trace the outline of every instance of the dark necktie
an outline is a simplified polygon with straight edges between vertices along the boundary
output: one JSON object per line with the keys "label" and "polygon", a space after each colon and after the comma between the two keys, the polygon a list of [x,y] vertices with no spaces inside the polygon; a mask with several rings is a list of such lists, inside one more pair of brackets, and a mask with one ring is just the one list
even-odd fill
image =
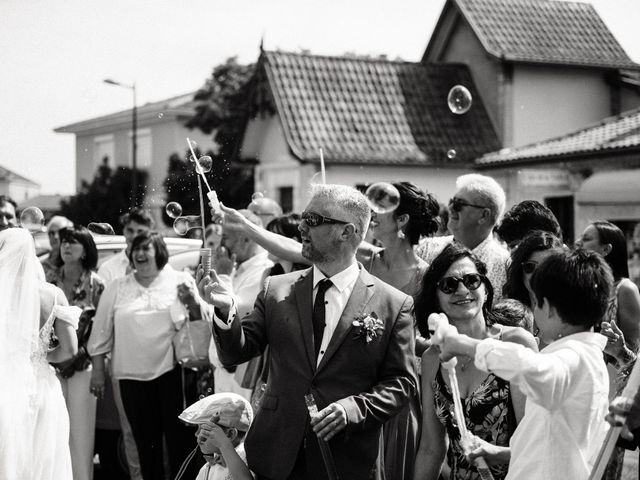
{"label": "dark necktie", "polygon": [[331,280],[325,278],[318,283],[318,288],[313,308],[313,316],[312,314],[314,339],[315,358],[318,358],[319,353],[326,322],[325,315],[325,293],[333,284]]}

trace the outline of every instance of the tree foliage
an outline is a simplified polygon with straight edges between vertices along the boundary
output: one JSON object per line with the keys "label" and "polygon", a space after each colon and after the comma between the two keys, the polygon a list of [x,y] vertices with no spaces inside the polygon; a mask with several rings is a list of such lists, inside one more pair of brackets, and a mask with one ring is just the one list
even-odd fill
{"label": "tree foliage", "polygon": [[[91,222],[106,222],[112,225],[117,233],[121,233],[121,227],[119,223],[119,217],[131,207],[132,181],[132,169],[127,167],[118,167],[113,171],[109,166],[106,158],[98,169],[91,183],[83,180],[79,192],[67,200],[61,202],[60,213],[72,220],[75,224],[87,225]],[[141,206],[143,199],[148,176],[147,171],[137,170],[138,186],[137,204]]]}
{"label": "tree foliage", "polygon": [[250,115],[253,80],[255,64],[240,65],[234,56],[214,68],[211,77],[206,80],[205,84],[196,94],[194,98],[199,103],[196,107],[194,116],[189,119],[185,125],[189,128],[197,128],[207,134],[214,133],[214,139],[219,147],[217,154],[232,162],[237,160],[237,156],[245,127]]}
{"label": "tree foliage", "polygon": [[[235,208],[244,208],[250,203],[253,190],[253,173],[251,168],[243,165],[233,164],[210,150],[205,153],[213,158],[212,170],[205,174],[210,187],[215,190],[219,198],[225,205]],[[170,156],[167,176],[164,181],[164,185],[167,196],[167,202],[178,202],[182,207],[183,215],[198,215],[200,211],[199,194],[197,176],[194,163],[189,160],[190,152],[186,152],[183,156],[175,153]],[[209,223],[211,218],[206,196],[207,186],[202,182],[203,197],[205,204],[205,222]],[[166,225],[173,225],[174,219],[168,217],[165,212],[162,217]],[[196,150],[196,155],[200,156],[200,152]]]}
{"label": "tree foliage", "polygon": [[[212,169],[206,176],[210,186],[216,191],[220,200],[227,205],[236,208],[244,208],[250,202],[253,191],[253,163],[239,162],[238,156],[245,128],[251,113],[251,95],[255,65],[240,65],[234,56],[213,69],[211,77],[207,79],[204,85],[196,94],[194,98],[198,103],[194,114],[185,124],[188,128],[198,129],[207,134],[213,134],[213,138],[218,150],[205,152],[214,159]],[[164,185],[167,195],[167,202],[176,201],[182,206],[184,215],[200,213],[197,179],[194,162],[189,161],[190,151],[183,154],[173,153],[169,159],[168,172]],[[168,226],[175,221],[164,214],[163,219]],[[210,211],[205,207],[206,222],[210,222]],[[202,188],[206,194],[206,187],[203,183]],[[197,156],[202,153],[196,150]]]}

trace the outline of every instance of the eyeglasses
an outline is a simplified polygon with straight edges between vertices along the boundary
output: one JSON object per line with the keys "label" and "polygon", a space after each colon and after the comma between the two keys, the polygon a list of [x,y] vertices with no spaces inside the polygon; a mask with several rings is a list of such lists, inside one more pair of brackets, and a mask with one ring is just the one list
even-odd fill
{"label": "eyeglasses", "polygon": [[347,224],[352,222],[350,222],[334,219],[329,217],[323,216],[315,212],[309,211],[304,211],[301,215],[301,219],[310,227],[315,227],[323,224]]}
{"label": "eyeglasses", "polygon": [[532,274],[536,269],[538,265],[537,262],[529,261],[522,263],[522,269],[525,274]]}
{"label": "eyeglasses", "polygon": [[485,206],[476,204],[469,203],[464,200],[460,199],[456,197],[454,197],[449,200],[449,205],[450,209],[454,212],[460,212],[464,206],[479,208],[481,209],[490,208]]}
{"label": "eyeglasses", "polygon": [[444,294],[451,294],[456,292],[460,283],[462,283],[469,291],[477,290],[483,282],[484,277],[481,274],[475,273],[464,274],[462,277],[451,276],[442,278],[438,283],[437,286]]}

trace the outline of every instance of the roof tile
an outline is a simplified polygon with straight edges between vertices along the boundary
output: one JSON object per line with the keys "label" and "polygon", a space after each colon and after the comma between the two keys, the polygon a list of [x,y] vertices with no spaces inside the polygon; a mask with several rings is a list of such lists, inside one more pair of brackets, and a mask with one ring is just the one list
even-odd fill
{"label": "roof tile", "polygon": [[608,152],[633,148],[640,148],[640,108],[625,112],[620,115],[602,120],[596,124],[560,137],[516,148],[504,149],[486,154],[477,160],[476,164],[483,166],[507,166],[517,163],[548,159],[569,155],[584,154],[590,154],[598,152]]}
{"label": "roof tile", "polygon": [[494,56],[510,61],[545,63],[612,68],[640,69],[640,66],[631,60],[597,13],[592,5],[578,2],[543,0],[453,0],[476,34],[486,50]]}
{"label": "roof tile", "polygon": [[[427,64],[342,57],[327,57],[278,52],[264,52],[260,62],[266,69],[290,148],[299,159],[305,161],[319,161],[319,147],[322,146],[326,163],[372,163],[426,165],[461,164],[470,162],[481,154],[499,148],[499,142],[466,66],[458,64]],[[470,111],[463,115],[456,115],[450,112],[447,105],[447,95],[450,88],[457,84],[466,85],[474,96],[474,103]],[[457,153],[454,159],[446,158],[449,149],[455,149]]]}

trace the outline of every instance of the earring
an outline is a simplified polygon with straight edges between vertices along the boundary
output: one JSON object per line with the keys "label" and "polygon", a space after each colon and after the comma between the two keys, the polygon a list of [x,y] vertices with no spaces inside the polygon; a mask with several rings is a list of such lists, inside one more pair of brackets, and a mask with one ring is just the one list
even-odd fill
{"label": "earring", "polygon": [[404,231],[401,229],[400,228],[397,232],[397,235],[398,239],[405,239],[406,237]]}

